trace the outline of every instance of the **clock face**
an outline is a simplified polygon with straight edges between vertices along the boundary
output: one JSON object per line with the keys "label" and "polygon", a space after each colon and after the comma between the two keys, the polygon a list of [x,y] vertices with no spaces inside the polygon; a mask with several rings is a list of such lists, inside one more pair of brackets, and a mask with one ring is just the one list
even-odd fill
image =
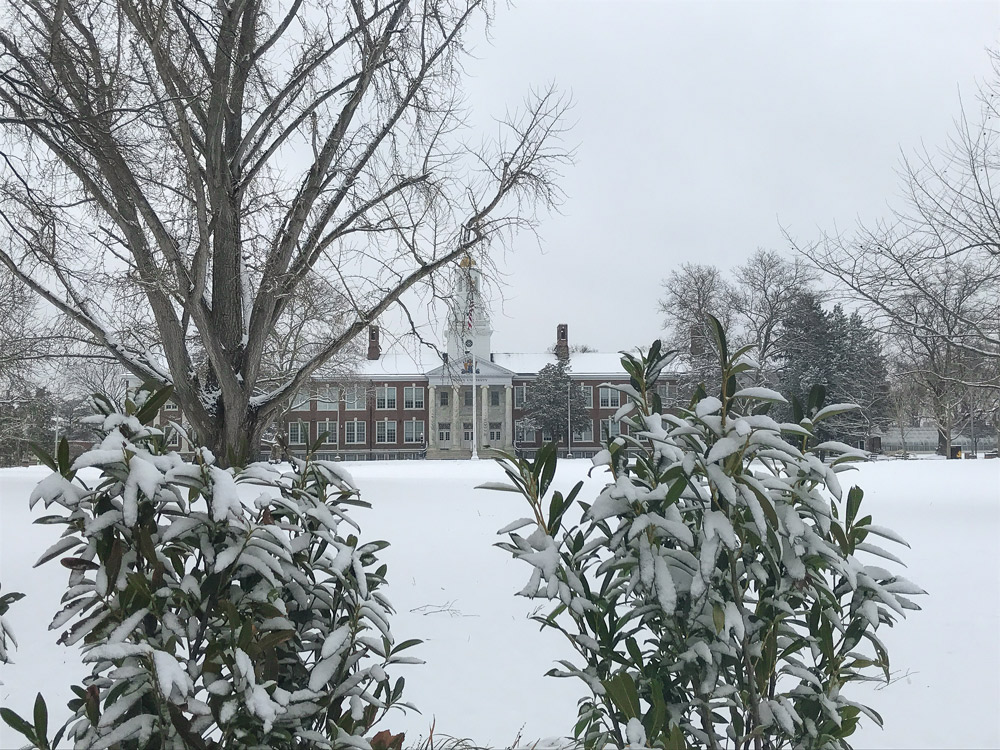
{"label": "clock face", "polygon": [[473,343],[472,339],[467,339],[465,342],[465,346],[467,347],[471,347],[473,344]]}

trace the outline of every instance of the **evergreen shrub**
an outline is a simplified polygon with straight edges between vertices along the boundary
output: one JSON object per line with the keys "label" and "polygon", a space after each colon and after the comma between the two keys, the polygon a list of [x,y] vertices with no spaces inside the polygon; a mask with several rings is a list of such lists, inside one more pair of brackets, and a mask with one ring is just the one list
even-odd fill
{"label": "evergreen shrub", "polygon": [[[403,678],[389,679],[391,665],[419,661],[402,653],[419,641],[395,642],[389,627],[392,607],[381,592],[387,569],[376,557],[386,541],[361,542],[359,526],[346,511],[350,505],[366,507],[348,474],[337,464],[311,459],[293,461],[293,471],[282,473],[266,463],[239,469],[221,469],[208,449],[197,449],[192,462],[168,450],[165,434],[149,424],[170,394],[168,389],[141,395],[119,411],[108,399],[96,398],[99,413],[90,420],[102,437],[96,447],[71,463],[65,440],[54,457],[43,456],[54,472],[34,489],[29,502],[60,506],[64,513],[40,518],[35,522],[65,526],[61,539],[43,554],[37,565],[57,559],[70,570],[68,587],[50,628],[65,629],[59,640],[67,646],[80,643],[91,673],[73,688],[72,717],[49,739],[46,703],[39,694],[31,721],[4,708],[3,719],[37,748],[55,747],[64,736],[82,749],[370,748],[365,735],[392,706],[409,707],[402,702]],[[381,732],[377,746],[398,746],[403,738]],[[238,490],[250,484],[260,491],[249,505]],[[97,481],[84,481],[79,473],[88,466],[100,470]]]}
{"label": "evergreen shrub", "polygon": [[533,461],[509,457],[499,460],[511,483],[488,483],[484,488],[512,490],[525,496],[534,514],[499,531],[509,539],[497,545],[531,567],[530,579],[519,595],[551,601],[552,609],[534,619],[565,634],[579,658],[561,661],[548,675],[579,678],[586,686],[573,735],[587,748],[621,747],[773,749],[782,748],[850,748],[849,740],[863,717],[882,725],[877,711],[850,698],[852,682],[889,679],[889,654],[877,632],[918,606],[907,597],[926,592],[882,565],[902,561],[875,541],[906,542],[862,512],[862,489],[842,490],[841,475],[865,455],[841,443],[816,441],[816,425],[852,406],[821,404],[822,392],[814,389],[808,411],[798,423],[777,423],[766,412],[786,399],[770,389],[740,386],[740,379],[753,367],[748,346],[730,355],[722,326],[713,319],[721,360],[721,391],[717,397],[699,388],[688,407],[665,412],[655,391],[656,379],[673,357],[655,342],[645,355],[621,358],[631,383],[616,387],[628,400],[616,414],[624,431],[609,441],[593,463],[610,471],[610,483],[592,502],[580,499],[581,481],[567,494],[549,491],[557,467],[554,445],[547,445]]}

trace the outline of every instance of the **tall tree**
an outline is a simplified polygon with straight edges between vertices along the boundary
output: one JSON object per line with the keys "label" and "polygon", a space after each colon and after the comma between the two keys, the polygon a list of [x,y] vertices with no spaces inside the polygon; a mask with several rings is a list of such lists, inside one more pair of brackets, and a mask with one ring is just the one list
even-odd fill
{"label": "tall tree", "polygon": [[955,259],[927,278],[927,292],[914,292],[899,302],[900,322],[889,327],[892,342],[908,376],[916,381],[927,402],[927,410],[938,431],[939,452],[949,455],[954,431],[975,410],[970,404],[986,403],[1000,393],[1000,358],[982,350],[984,342],[978,340],[978,333],[964,325],[967,319],[984,314],[980,293],[982,279],[977,266]]}
{"label": "tall tree", "polygon": [[555,443],[565,442],[569,425],[575,432],[592,426],[592,417],[585,400],[581,387],[571,380],[568,363],[561,359],[543,367],[528,389],[523,407],[527,423],[531,428],[550,432]]}
{"label": "tall tree", "polygon": [[[171,385],[200,439],[221,457],[250,455],[270,415],[296,390],[412,288],[434,285],[434,273],[467,253],[480,255],[516,230],[535,228],[536,209],[558,201],[557,171],[569,156],[560,143],[565,102],[551,90],[530,99],[524,111],[501,122],[499,142],[472,152],[461,147],[460,81],[465,32],[488,15],[484,0],[348,0],[314,5],[297,0],[232,0],[154,3],[149,0],[28,0],[7,5],[0,34],[0,122],[6,147],[0,185],[0,216],[9,233],[0,260],[40,297],[70,318],[141,380]],[[275,332],[306,279],[315,274],[330,281],[351,309],[332,330],[318,330],[308,352],[282,382],[262,387],[262,373]]]}
{"label": "tall tree", "polygon": [[779,351],[781,325],[797,295],[810,289],[819,274],[799,259],[790,260],[773,251],[758,248],[743,264],[735,268],[727,299],[736,341],[742,345],[754,344],[758,364],[756,381],[761,384],[772,381]]}
{"label": "tall tree", "polygon": [[[947,340],[947,346],[992,359],[1000,358],[1000,157],[1000,53],[994,53],[994,79],[979,92],[979,113],[970,119],[963,110],[952,140],[936,154],[925,151],[903,160],[903,201],[885,220],[859,227],[854,233],[824,235],[816,242],[791,242],[815,265],[835,278],[886,330],[890,327],[907,329],[924,338]],[[971,299],[951,300],[940,297],[941,275],[949,273],[957,263],[976,280]],[[913,319],[913,305],[934,309],[934,314]]]}
{"label": "tall tree", "polygon": [[887,423],[891,409],[888,397],[888,372],[880,338],[863,320],[857,312],[847,315],[839,305],[828,311],[823,308],[819,295],[813,292],[802,292],[794,298],[783,320],[779,348],[781,365],[777,375],[780,390],[806,404],[810,390],[815,384],[825,387],[827,403],[853,403],[859,405],[859,410],[835,416],[826,421],[823,430],[828,437],[847,438],[865,436],[874,424],[880,426]]}
{"label": "tall tree", "polygon": [[666,341],[668,348],[677,350],[685,368],[684,384],[688,389],[700,383],[716,385],[719,358],[708,315],[715,316],[727,329],[731,327],[732,311],[729,302],[731,287],[717,267],[709,265],[685,263],[678,269],[674,269],[663,283],[664,295],[657,306],[664,317],[664,326],[667,331]]}

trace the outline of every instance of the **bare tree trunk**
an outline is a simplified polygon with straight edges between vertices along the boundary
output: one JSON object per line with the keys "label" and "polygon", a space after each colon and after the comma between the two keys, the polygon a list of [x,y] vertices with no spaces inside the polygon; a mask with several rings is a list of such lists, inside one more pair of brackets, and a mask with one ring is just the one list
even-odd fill
{"label": "bare tree trunk", "polygon": [[[0,130],[11,148],[0,181],[0,217],[9,239],[0,249],[0,264],[145,382],[173,385],[176,399],[204,442],[224,461],[255,455],[262,430],[289,395],[348,352],[370,323],[418,289],[431,298],[442,296],[434,277],[470,252],[488,269],[488,249],[520,230],[535,231],[538,210],[559,202],[558,169],[570,159],[560,140],[566,102],[550,89],[530,99],[523,112],[507,117],[497,143],[472,153],[463,144],[460,82],[463,37],[475,17],[483,13],[483,0],[356,0],[326,3],[321,13],[297,0],[222,0],[210,6],[130,0],[31,1],[13,4],[0,34]],[[279,360],[276,331],[288,330],[301,290],[317,277],[326,281],[344,313],[330,326],[319,313],[297,329],[302,338],[293,364]]]}

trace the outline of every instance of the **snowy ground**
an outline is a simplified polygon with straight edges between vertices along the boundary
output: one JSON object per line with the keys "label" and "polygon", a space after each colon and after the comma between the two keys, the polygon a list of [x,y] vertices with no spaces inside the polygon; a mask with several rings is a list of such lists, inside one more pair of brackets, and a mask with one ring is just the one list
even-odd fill
{"label": "snowy ground", "polygon": [[[494,547],[497,529],[526,513],[517,495],[472,489],[477,483],[503,478],[495,463],[422,461],[348,465],[373,509],[354,511],[368,538],[384,538],[394,545],[382,554],[389,567],[390,597],[399,611],[392,626],[397,639],[420,637],[426,641],[419,651],[426,665],[406,668],[407,695],[424,713],[391,716],[384,728],[407,733],[409,747],[436,721],[436,733],[471,739],[482,746],[507,747],[519,736],[526,742],[569,732],[582,684],[543,676],[554,660],[572,653],[558,637],[526,620],[531,603],[512,595],[527,581],[528,569]],[[894,528],[913,544],[903,557],[910,563],[907,576],[931,593],[919,600],[924,609],[885,634],[896,678],[890,686],[857,697],[883,713],[886,729],[865,725],[853,739],[855,748],[998,748],[1000,744],[1000,570],[996,555],[1000,529],[1000,461],[883,461],[864,465],[851,479],[866,490],[865,506],[877,523]],[[69,683],[83,675],[75,654],[53,644],[57,634],[46,630],[64,584],[66,571],[55,563],[33,570],[31,566],[61,527],[31,525],[26,501],[32,487],[46,473],[39,469],[0,469],[0,580],[3,592],[18,590],[29,594],[7,615],[20,641],[14,664],[0,667],[0,703],[27,715],[36,692],[45,693],[51,710],[65,707]],[[561,461],[556,484],[566,489],[587,473],[588,461]],[[0,727],[0,748],[17,746],[17,736]],[[583,494],[593,496],[604,482],[596,473]]]}

